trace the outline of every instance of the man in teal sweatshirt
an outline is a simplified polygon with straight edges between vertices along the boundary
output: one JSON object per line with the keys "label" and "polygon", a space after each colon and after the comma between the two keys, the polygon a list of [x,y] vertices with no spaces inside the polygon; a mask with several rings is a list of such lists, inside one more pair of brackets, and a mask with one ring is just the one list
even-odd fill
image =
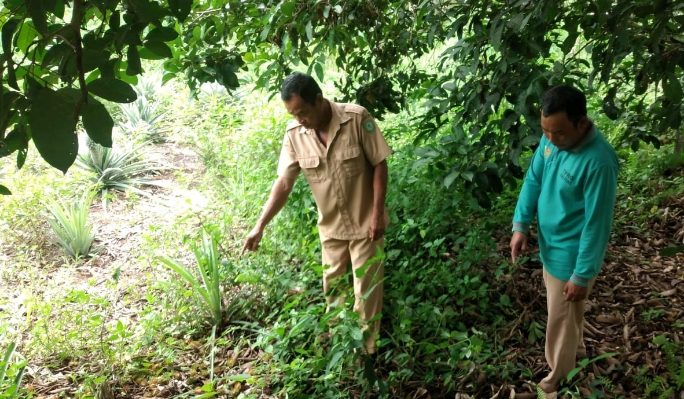
{"label": "man in teal sweatshirt", "polygon": [[539,233],[538,239],[546,290],[548,319],[546,329],[545,356],[551,371],[539,384],[550,399],[555,397],[558,384],[575,366],[577,355],[586,355],[586,349],[583,342],[584,303],[601,268],[611,229],[615,199],[618,161],[614,150],[587,116],[585,95],[571,86],[560,85],[552,88],[545,93],[542,100],[541,125],[544,134],[534,154],[523,184],[513,219],[513,233],[510,244],[513,263],[527,248],[527,236],[530,225],[536,213]]}

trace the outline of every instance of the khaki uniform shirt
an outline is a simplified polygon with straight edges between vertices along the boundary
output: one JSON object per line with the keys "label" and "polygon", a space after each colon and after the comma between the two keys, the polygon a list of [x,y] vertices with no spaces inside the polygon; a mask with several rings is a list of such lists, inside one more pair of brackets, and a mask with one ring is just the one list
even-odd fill
{"label": "khaki uniform shirt", "polygon": [[[295,179],[302,170],[312,190],[318,209],[319,216],[318,223],[320,234],[326,237],[345,240],[367,238],[372,214],[374,166],[386,159],[391,151],[374,120],[365,108],[352,104],[335,103],[330,101],[332,116],[328,131],[327,148],[323,145],[313,129],[307,129],[294,120],[288,124],[278,164],[278,176]],[[388,219],[385,213],[384,218],[386,227]]]}

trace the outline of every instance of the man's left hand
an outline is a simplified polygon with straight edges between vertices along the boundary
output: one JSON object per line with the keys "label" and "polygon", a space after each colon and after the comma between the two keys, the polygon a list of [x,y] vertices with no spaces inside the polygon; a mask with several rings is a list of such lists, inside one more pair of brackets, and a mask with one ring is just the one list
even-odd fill
{"label": "man's left hand", "polygon": [[369,238],[373,241],[377,240],[383,237],[384,233],[384,221],[382,215],[380,216],[372,215],[371,221],[368,234],[369,234]]}
{"label": "man's left hand", "polygon": [[563,291],[564,296],[566,301],[575,302],[580,301],[586,299],[588,290],[586,287],[582,287],[574,284],[569,281],[565,285]]}

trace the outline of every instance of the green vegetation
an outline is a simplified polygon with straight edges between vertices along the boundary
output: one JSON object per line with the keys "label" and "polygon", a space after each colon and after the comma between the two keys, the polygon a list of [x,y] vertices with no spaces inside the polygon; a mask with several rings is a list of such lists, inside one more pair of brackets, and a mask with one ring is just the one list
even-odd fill
{"label": "green vegetation", "polygon": [[201,243],[192,247],[197,261],[197,267],[200,277],[199,279],[195,277],[191,271],[183,265],[173,259],[166,257],[159,258],[168,268],[175,272],[184,280],[191,285],[192,290],[201,298],[212,321],[212,326],[220,329],[223,324],[223,309],[221,300],[220,277],[220,270],[222,267],[219,257],[217,239],[214,235],[205,231],[202,236]]}
{"label": "green vegetation", "polygon": [[57,201],[47,207],[52,216],[49,222],[56,237],[56,240],[60,247],[72,258],[77,259],[91,255],[94,238],[91,227],[88,222],[89,208],[93,198],[86,192],[80,199],[71,204],[63,204]]}
{"label": "green vegetation", "polygon": [[4,399],[20,398],[22,378],[26,367],[26,361],[15,361],[16,356],[15,352],[16,344],[12,343],[6,348],[1,362],[0,363],[0,396]]}
{"label": "green vegetation", "polygon": [[119,148],[115,149],[102,146],[88,139],[87,150],[84,154],[78,154],[77,165],[90,172],[93,189],[102,194],[103,203],[106,208],[109,190],[123,191],[131,191],[143,195],[147,195],[144,191],[140,190],[138,186],[154,184],[148,175],[162,168],[153,162],[144,159],[144,150],[145,144],[136,145],[129,149]]}
{"label": "green vegetation", "polygon": [[[2,92],[0,104],[0,194],[0,220],[0,348],[7,348],[0,372],[0,397],[38,397],[49,392],[71,398],[208,397],[245,398],[398,398],[509,397],[512,391],[534,394],[542,369],[545,316],[537,254],[511,265],[508,248],[510,221],[522,174],[540,135],[537,112],[539,96],[547,86],[563,81],[574,82],[588,92],[591,117],[619,151],[621,169],[615,227],[602,274],[591,297],[586,334],[591,357],[580,360],[560,391],[570,398],[618,398],[677,397],[684,388],[683,304],[684,184],[681,86],[683,5],[679,1],[579,2],[306,1],[229,2],[225,1],[8,1],[0,8]],[[326,312],[315,204],[304,179],[298,179],[284,211],[271,223],[258,253],[239,255],[242,241],[260,211],[274,178],[287,116],[274,88],[290,69],[307,70],[322,79],[326,96],[362,103],[373,111],[394,152],[389,160],[390,182],[387,204],[392,222],[386,234],[386,290],[378,357],[374,366],[359,355],[364,335],[351,303]],[[77,262],[54,249],[52,226],[60,243]],[[93,252],[91,226],[96,226],[98,250]],[[85,201],[93,190],[102,194],[102,201]]]}
{"label": "green vegetation", "polygon": [[[422,104],[411,124],[418,140],[429,141],[446,132],[443,151],[429,155],[440,176],[451,190],[466,189],[485,207],[506,185],[513,187],[522,174],[520,155],[538,143],[537,100],[546,88],[559,82],[574,82],[593,96],[597,112],[620,125],[617,143],[637,150],[642,142],[657,146],[673,143],[678,154],[684,152],[684,136],[681,132],[684,65],[684,40],[679,29],[684,18],[681,1],[590,1],[560,2],[553,0],[496,3],[486,0],[462,2],[393,0],[340,2],[277,0],[239,3],[211,0],[136,1],[134,5],[119,1],[98,2],[53,0],[7,1],[1,10],[4,87],[10,88],[0,102],[0,140],[5,141],[0,157],[17,153],[17,164],[24,164],[30,140],[47,162],[65,172],[75,160],[79,147],[74,135],[79,119],[92,140],[110,147],[114,121],[100,99],[120,103],[136,103],[123,109],[132,117],[131,126],[155,142],[162,139],[154,124],[156,115],[142,90],[133,87],[145,71],[142,60],[163,60],[163,80],[184,79],[196,94],[205,83],[218,83],[230,92],[245,86],[238,76],[246,71],[256,77],[247,82],[273,91],[291,69],[304,69],[322,79],[334,81],[343,99],[360,103],[378,117]],[[333,64],[341,73],[328,71]]]}
{"label": "green vegetation", "polygon": [[[39,276],[41,266],[64,273],[41,277],[25,287],[36,292],[22,301],[28,317],[0,311],[4,343],[25,335],[19,346],[28,363],[52,369],[65,366],[69,377],[60,383],[73,397],[86,398],[109,391],[116,397],[155,396],[296,397],[345,398],[355,396],[402,397],[427,393],[435,397],[448,397],[458,393],[490,397],[497,392],[525,391],[525,383],[537,381],[544,371],[532,365],[543,356],[544,306],[538,292],[538,261],[533,254],[517,265],[508,263],[507,232],[517,189],[506,189],[484,210],[475,195],[447,189],[430,154],[450,144],[448,132],[438,136],[436,144],[415,146],[407,112],[380,122],[393,147],[388,205],[393,223],[387,232],[385,298],[379,356],[374,368],[358,356],[364,336],[350,303],[326,313],[320,282],[322,270],[316,223],[317,212],[306,183],[298,181],[287,205],[268,231],[259,253],[239,256],[242,239],[258,213],[271,185],[287,115],[279,102],[258,91],[232,95],[216,90],[202,91],[197,99],[178,95],[183,89],[175,82],[156,95],[168,107],[163,123],[176,125],[164,147],[146,146],[147,151],[164,151],[167,160],[176,159],[175,183],[154,189],[138,186],[146,195],[118,199],[107,211],[91,205],[91,219],[98,221],[98,240],[122,236],[83,263],[94,276],[79,283],[78,272],[54,256],[41,235],[10,234],[2,251],[14,257],[2,278],[19,282],[11,274]],[[660,344],[632,340],[630,352],[624,349],[622,323],[614,334],[591,336],[597,355],[580,363],[562,392],[569,397],[635,397],[667,395],[680,389],[681,340],[676,322],[678,290],[661,297],[656,285],[644,285],[643,294],[652,306],[609,289],[623,279],[628,285],[640,277],[610,266],[640,268],[658,282],[660,268],[676,272],[676,257],[647,258],[658,247],[673,246],[679,231],[684,175],[669,145],[659,149],[621,150],[623,166],[615,232],[604,276],[594,294],[599,307],[588,312],[588,323],[600,323],[608,306],[620,306],[622,314],[634,314],[627,324],[643,337],[658,332]],[[50,195],[36,184],[64,196],[88,189],[92,172],[46,178],[28,172],[46,173],[32,161],[20,171],[2,168],[9,181],[22,181],[22,191],[6,198],[28,204],[43,202]],[[1,207],[8,221],[17,220],[20,202]],[[40,226],[41,213],[23,212],[26,226]],[[655,248],[633,250],[633,236]],[[32,374],[29,386],[37,390],[47,382]],[[613,138],[618,129],[606,123],[604,131]],[[643,358],[657,346],[662,357]],[[197,160],[177,157],[191,149]],[[655,222],[667,233],[652,230]],[[110,230],[123,222],[120,233]],[[139,220],[128,227],[123,220]]]}

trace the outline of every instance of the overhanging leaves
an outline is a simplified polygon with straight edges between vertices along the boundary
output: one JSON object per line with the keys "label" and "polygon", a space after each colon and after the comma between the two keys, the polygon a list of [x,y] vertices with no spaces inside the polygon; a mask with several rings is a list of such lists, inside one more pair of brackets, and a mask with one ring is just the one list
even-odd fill
{"label": "overhanging leaves", "polygon": [[26,6],[30,15],[34,25],[39,32],[43,34],[46,34],[48,30],[47,25],[47,19],[46,12],[43,6],[43,0],[26,0]]}
{"label": "overhanging leaves", "polygon": [[121,80],[113,78],[100,78],[93,81],[87,86],[90,93],[91,93],[107,100],[119,103],[129,103],[135,101],[137,98],[137,94],[131,85]]}
{"label": "overhanging leaves", "polygon": [[168,0],[169,5],[172,13],[182,22],[187,18],[191,10],[192,6],[192,0]]}
{"label": "overhanging leaves", "polygon": [[77,119],[75,113],[75,103],[71,94],[65,91],[55,91],[45,88],[35,93],[28,116],[28,121],[34,142],[40,154],[49,164],[65,173],[75,160],[78,150],[77,138],[75,131]]}
{"label": "overhanging leaves", "polygon": [[93,141],[105,147],[112,147],[112,131],[114,126],[114,122],[104,105],[90,96],[88,103],[84,104],[82,111],[82,121],[88,135]]}

